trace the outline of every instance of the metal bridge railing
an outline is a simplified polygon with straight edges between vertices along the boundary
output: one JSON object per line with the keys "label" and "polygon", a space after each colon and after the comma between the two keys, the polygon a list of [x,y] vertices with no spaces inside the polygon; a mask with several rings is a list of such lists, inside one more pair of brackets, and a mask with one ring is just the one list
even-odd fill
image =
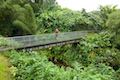
{"label": "metal bridge railing", "polygon": [[[56,38],[56,34],[54,33],[47,34],[35,35],[22,36],[10,37],[6,38],[10,41],[14,41],[18,43],[20,45],[15,46],[17,45],[14,45],[14,42],[13,44],[14,46],[9,46],[11,49],[11,47],[14,48],[21,48],[30,47],[38,45],[43,45],[47,44],[60,42],[64,41],[73,40],[80,39],[80,38],[85,36],[88,32],[89,31],[76,31],[72,32],[68,32],[58,33]],[[7,46],[6,48],[8,48]]]}

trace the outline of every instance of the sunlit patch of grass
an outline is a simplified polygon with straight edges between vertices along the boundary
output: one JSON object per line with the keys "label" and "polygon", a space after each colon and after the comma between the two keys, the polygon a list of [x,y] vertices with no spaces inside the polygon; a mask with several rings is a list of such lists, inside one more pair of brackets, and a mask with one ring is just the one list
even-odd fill
{"label": "sunlit patch of grass", "polygon": [[0,80],[11,80],[10,77],[10,73],[9,68],[8,65],[9,67],[8,59],[2,55],[0,55]]}

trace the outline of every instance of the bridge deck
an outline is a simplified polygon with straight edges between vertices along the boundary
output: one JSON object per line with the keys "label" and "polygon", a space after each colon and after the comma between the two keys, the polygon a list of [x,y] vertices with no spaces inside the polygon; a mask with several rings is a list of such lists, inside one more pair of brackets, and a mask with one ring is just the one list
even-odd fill
{"label": "bridge deck", "polygon": [[78,42],[78,38],[79,40],[80,38],[85,36],[88,32],[89,31],[76,31],[72,32],[68,32],[58,33],[56,38],[56,34],[54,33],[48,34],[34,35],[23,36],[9,37],[5,39],[9,40],[12,44],[8,46],[2,46],[0,47],[0,51],[8,50],[13,49],[19,49],[30,48],[37,47],[42,48],[46,48],[46,46],[51,46],[60,44],[58,45],[60,45],[68,43],[71,43]]}

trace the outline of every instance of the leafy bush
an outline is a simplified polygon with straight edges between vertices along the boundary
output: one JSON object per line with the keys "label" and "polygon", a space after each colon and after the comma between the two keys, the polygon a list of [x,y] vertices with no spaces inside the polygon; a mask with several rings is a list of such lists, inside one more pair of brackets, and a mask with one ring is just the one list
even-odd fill
{"label": "leafy bush", "polygon": [[[52,63],[53,62],[49,62],[46,56],[41,54],[41,55],[35,52],[28,53],[24,52],[19,52],[13,51],[9,53],[9,57],[11,60],[11,62],[15,68],[16,68],[14,74],[16,75],[14,76],[16,80],[98,80],[96,79],[103,80],[115,80],[114,77],[115,71],[111,68],[107,66],[106,66],[103,64],[98,64],[97,66],[93,65],[89,65],[91,66],[81,68],[80,66],[75,68],[77,68],[78,69],[66,67],[68,68],[64,69],[63,67],[60,68]],[[77,66],[77,64],[75,65]]]}
{"label": "leafy bush", "polygon": [[114,44],[119,45],[120,43],[120,11],[118,11],[120,10],[116,11],[109,15],[108,19],[106,24],[108,28],[111,32],[113,34],[114,34],[113,40]]}
{"label": "leafy bush", "polygon": [[119,50],[115,49],[112,44],[111,41],[112,36],[108,33],[106,32],[101,32],[103,33],[89,35],[84,39],[82,40],[84,41],[81,41],[79,46],[80,48],[80,52],[82,57],[81,59],[81,63],[85,64],[83,65],[88,65],[92,63],[98,64],[99,63],[104,63],[111,66],[115,69],[118,69],[120,66],[119,67],[120,63],[119,59],[120,57]]}
{"label": "leafy bush", "polygon": [[[59,28],[61,32],[62,31],[69,31],[84,30],[91,30],[91,29],[93,30],[100,27],[99,24],[99,22],[95,23],[95,21],[97,21],[96,19],[98,18],[94,16],[95,17],[92,17],[93,15],[85,16],[85,15],[84,16],[82,12],[72,11],[68,9],[59,9],[57,10],[47,11],[41,14],[37,17],[37,22],[39,25],[40,32],[44,33],[45,32],[52,32],[56,29],[54,28]],[[89,14],[87,13],[85,14],[87,15]]]}
{"label": "leafy bush", "polygon": [[105,6],[100,6],[99,9],[101,15],[100,15],[105,22],[106,20],[107,18],[108,20],[108,15],[116,11],[117,10],[116,7],[118,6],[114,5],[107,5]]}
{"label": "leafy bush", "polygon": [[88,53],[90,51],[94,50],[96,48],[102,48],[112,46],[111,42],[110,41],[111,37],[112,37],[109,33],[105,32],[100,32],[102,33],[95,34],[91,34],[84,38],[83,41],[80,42],[80,48],[85,51],[82,52]]}

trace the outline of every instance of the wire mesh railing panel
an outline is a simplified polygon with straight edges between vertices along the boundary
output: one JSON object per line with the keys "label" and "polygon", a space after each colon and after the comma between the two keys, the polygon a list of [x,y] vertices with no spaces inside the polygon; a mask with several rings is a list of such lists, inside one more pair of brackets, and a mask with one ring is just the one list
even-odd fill
{"label": "wire mesh railing panel", "polygon": [[84,36],[89,32],[85,31],[73,31],[75,32],[70,32],[56,33],[45,34],[37,35],[32,35],[24,36],[10,37],[6,38],[10,41],[12,41],[17,43],[20,44],[16,46],[16,44],[15,46],[13,42],[13,45],[12,45],[8,47],[21,48],[30,47],[34,46],[43,45],[47,44],[60,42],[65,41],[79,39]]}

